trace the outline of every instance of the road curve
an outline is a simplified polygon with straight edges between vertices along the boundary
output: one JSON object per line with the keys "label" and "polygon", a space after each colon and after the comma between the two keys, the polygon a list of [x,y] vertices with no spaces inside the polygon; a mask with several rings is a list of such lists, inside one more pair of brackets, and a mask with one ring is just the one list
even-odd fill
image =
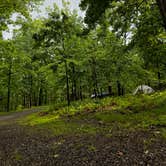
{"label": "road curve", "polygon": [[0,116],[0,122],[13,121],[17,120],[22,117],[24,117],[33,113],[38,112],[42,110],[41,108],[32,108],[34,109],[29,109],[19,112],[14,112],[9,115],[4,115]]}

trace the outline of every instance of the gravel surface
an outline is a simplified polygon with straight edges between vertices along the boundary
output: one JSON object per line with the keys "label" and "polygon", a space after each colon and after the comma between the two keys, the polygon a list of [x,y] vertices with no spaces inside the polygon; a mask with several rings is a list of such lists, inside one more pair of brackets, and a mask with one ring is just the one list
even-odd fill
{"label": "gravel surface", "polygon": [[29,110],[26,110],[18,112],[14,112],[9,115],[4,115],[0,116],[0,122],[9,121],[9,122],[14,121],[20,118],[31,114],[37,112],[41,111],[43,109],[33,109]]}
{"label": "gravel surface", "polygon": [[[106,136],[98,134],[96,135],[91,135],[83,134],[77,135],[73,134],[69,135],[54,136],[50,132],[43,129],[34,130],[34,127],[30,127],[20,126],[15,123],[9,123],[4,125],[0,125],[0,166],[138,166],[166,166],[166,140],[161,137],[157,132],[151,129],[145,131],[123,132],[115,133],[111,136]],[[19,119],[14,116],[12,119]],[[1,120],[5,120],[1,116]]]}
{"label": "gravel surface", "polygon": [[86,135],[55,136],[51,136],[48,132],[38,131],[32,131],[33,129],[23,127],[15,125],[10,126],[0,126],[0,165],[3,166],[45,166],[111,166],[126,166],[134,165],[153,166],[166,166],[166,141],[160,138],[156,139],[157,138],[153,134],[142,131],[126,134],[122,134],[110,137],[99,135],[92,136]]}

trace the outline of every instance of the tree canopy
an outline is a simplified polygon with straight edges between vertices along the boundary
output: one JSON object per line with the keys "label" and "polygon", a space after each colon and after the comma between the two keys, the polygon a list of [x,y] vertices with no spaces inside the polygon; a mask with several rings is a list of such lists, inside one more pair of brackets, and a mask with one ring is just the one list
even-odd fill
{"label": "tree canopy", "polygon": [[35,5],[34,4],[41,2],[43,0],[0,0],[0,32],[1,34],[2,30],[6,30],[7,28],[7,24],[10,22],[9,19],[13,13],[19,13],[24,16],[27,17],[29,16],[29,12],[30,8],[31,8]]}
{"label": "tree canopy", "polygon": [[[125,22],[129,21],[132,22],[137,16],[146,12],[146,9],[150,7],[152,11],[155,8],[157,8],[158,12],[160,12],[160,17],[158,18],[163,20],[162,24],[166,30],[166,4],[165,0],[152,0],[148,1],[144,0],[125,0],[127,1],[121,0],[106,0],[102,1],[98,0],[82,0],[80,6],[83,10],[86,10],[86,13],[85,22],[91,27],[95,26],[96,23],[99,23],[104,14],[107,9],[111,9],[115,12],[121,17],[123,16],[125,20],[120,20]],[[114,17],[114,15],[112,13],[110,17]]]}

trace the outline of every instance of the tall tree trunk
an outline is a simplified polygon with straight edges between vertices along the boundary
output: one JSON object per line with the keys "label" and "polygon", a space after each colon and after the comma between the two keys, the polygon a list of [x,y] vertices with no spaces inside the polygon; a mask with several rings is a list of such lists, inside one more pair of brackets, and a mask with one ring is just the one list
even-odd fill
{"label": "tall tree trunk", "polygon": [[109,95],[112,95],[112,86],[110,85],[109,84],[108,89]]}
{"label": "tall tree trunk", "polygon": [[67,61],[65,59],[65,65],[66,79],[66,89],[67,103],[69,107],[70,104],[70,98],[69,85],[68,71]]}
{"label": "tall tree trunk", "polygon": [[45,89],[45,93],[44,104],[46,105],[48,100],[47,97],[48,99],[47,93],[47,89]]}
{"label": "tall tree trunk", "polygon": [[74,100],[77,100],[77,86],[75,78],[74,81]]}
{"label": "tall tree trunk", "polygon": [[99,93],[98,88],[97,76],[96,67],[96,62],[94,58],[92,58],[92,77],[93,83],[94,93],[96,97],[98,93]]}
{"label": "tall tree trunk", "polygon": [[121,94],[121,86],[120,81],[117,81],[117,84],[118,96],[122,95]]}
{"label": "tall tree trunk", "polygon": [[76,78],[75,73],[76,75],[75,68],[74,64],[72,64],[72,77],[73,75],[72,84],[72,94],[73,100],[77,100],[77,87]]}
{"label": "tall tree trunk", "polygon": [[71,100],[74,101],[74,85],[72,80],[71,90],[71,94],[72,93],[70,97]]}
{"label": "tall tree trunk", "polygon": [[78,93],[79,99],[83,100],[81,99],[83,99],[82,92],[82,82],[80,77],[79,84],[79,95]]}
{"label": "tall tree trunk", "polygon": [[157,54],[157,67],[158,73],[157,71],[158,84],[158,88],[160,91],[161,87],[161,78],[160,67],[159,58]]}
{"label": "tall tree trunk", "polygon": [[79,93],[79,97],[80,95],[79,99],[83,100],[82,91],[82,86],[80,84]]}
{"label": "tall tree trunk", "polygon": [[32,103],[32,98],[33,84],[32,75],[30,75],[30,86],[29,99],[29,106],[31,109]]}
{"label": "tall tree trunk", "polygon": [[7,90],[8,88],[7,93],[7,112],[11,111],[10,110],[10,102],[11,88],[11,77],[12,71],[11,73],[12,68],[12,64],[10,64],[8,72],[8,79]]}
{"label": "tall tree trunk", "polygon": [[41,106],[43,102],[43,91],[42,87],[40,87],[39,94],[39,106]]}
{"label": "tall tree trunk", "polygon": [[160,10],[161,15],[163,19],[163,25],[166,31],[166,0],[156,0],[157,3]]}
{"label": "tall tree trunk", "polygon": [[159,70],[157,74],[158,76],[158,88],[160,91],[161,87],[161,75]]}
{"label": "tall tree trunk", "polygon": [[125,89],[123,85],[121,88],[121,95],[124,96],[125,94]]}
{"label": "tall tree trunk", "polygon": [[26,106],[26,97],[24,93],[23,96],[23,103],[22,101],[23,104],[24,109]]}

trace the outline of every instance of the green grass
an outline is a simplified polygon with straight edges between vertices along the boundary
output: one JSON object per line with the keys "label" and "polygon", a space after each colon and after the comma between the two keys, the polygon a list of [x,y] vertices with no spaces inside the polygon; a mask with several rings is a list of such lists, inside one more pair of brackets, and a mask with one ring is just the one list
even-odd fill
{"label": "green grass", "polygon": [[166,126],[166,105],[165,105],[160,108],[158,108],[150,110],[146,110],[135,113],[133,112],[134,113],[129,112],[131,113],[122,114],[121,112],[114,111],[112,112],[99,112],[94,114],[93,117],[99,121],[103,121],[105,123],[113,123],[115,122],[126,127],[137,127],[146,128],[152,126]]}
{"label": "green grass", "polygon": [[53,134],[58,135],[67,134],[76,133],[74,134],[84,133],[95,134],[97,129],[96,127],[86,124],[81,124],[73,122],[68,121],[67,119],[63,119],[56,115],[52,115],[42,116],[42,117],[38,114],[35,113],[22,120],[19,122],[23,125],[27,125],[33,127],[37,127],[37,129],[44,129],[53,131]]}
{"label": "green grass", "polygon": [[56,135],[76,133],[78,134],[83,133],[89,134],[104,133],[109,134],[109,131],[113,130],[118,127],[120,130],[127,129],[127,130],[148,129],[154,127],[161,132],[161,135],[166,138],[166,129],[165,131],[166,123],[166,91],[164,92],[159,92],[152,95],[129,96],[121,97],[107,98],[100,100],[85,100],[82,102],[75,102],[68,108],[64,106],[53,110],[53,106],[45,112],[47,114],[38,114],[40,113],[33,114],[21,120],[20,123],[24,125],[34,126],[37,128],[51,130]]}

